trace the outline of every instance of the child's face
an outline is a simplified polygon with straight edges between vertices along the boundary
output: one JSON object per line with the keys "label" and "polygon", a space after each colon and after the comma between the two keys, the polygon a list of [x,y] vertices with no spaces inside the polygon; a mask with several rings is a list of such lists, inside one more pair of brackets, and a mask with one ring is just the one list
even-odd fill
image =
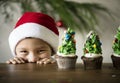
{"label": "child's face", "polygon": [[52,51],[49,45],[45,42],[39,39],[33,38],[28,38],[26,39],[22,39],[24,40],[20,41],[16,47],[16,56],[19,57],[20,57],[28,61],[29,62],[35,62],[41,59],[45,58],[49,58],[51,56],[52,52]]}

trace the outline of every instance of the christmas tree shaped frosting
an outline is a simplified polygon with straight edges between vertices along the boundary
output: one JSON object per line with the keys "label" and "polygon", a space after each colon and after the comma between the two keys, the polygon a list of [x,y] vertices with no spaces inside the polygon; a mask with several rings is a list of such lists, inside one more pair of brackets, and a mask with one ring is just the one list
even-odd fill
{"label": "christmas tree shaped frosting", "polygon": [[66,56],[69,55],[75,55],[76,51],[76,43],[74,38],[75,34],[75,33],[72,29],[68,28],[64,35],[62,39],[62,44],[63,45],[59,46],[58,51],[58,53]]}
{"label": "christmas tree shaped frosting", "polygon": [[115,39],[114,39],[112,48],[113,48],[114,53],[120,55],[120,26],[117,31],[117,34],[115,35]]}
{"label": "christmas tree shaped frosting", "polygon": [[89,32],[91,33],[89,33],[85,44],[84,45],[83,52],[84,50],[84,55],[87,53],[100,54],[102,54],[101,43],[98,36],[95,32],[91,31]]}

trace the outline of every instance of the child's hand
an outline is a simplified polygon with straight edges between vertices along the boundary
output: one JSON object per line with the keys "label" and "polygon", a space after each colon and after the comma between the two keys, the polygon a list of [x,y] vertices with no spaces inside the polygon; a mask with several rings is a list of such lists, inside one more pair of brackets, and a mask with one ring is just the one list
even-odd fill
{"label": "child's hand", "polygon": [[52,58],[45,58],[43,59],[42,59],[38,61],[37,60],[37,64],[46,64],[55,63],[56,61]]}
{"label": "child's hand", "polygon": [[21,64],[25,63],[25,60],[19,57],[15,57],[7,61],[6,62],[6,63],[11,64]]}

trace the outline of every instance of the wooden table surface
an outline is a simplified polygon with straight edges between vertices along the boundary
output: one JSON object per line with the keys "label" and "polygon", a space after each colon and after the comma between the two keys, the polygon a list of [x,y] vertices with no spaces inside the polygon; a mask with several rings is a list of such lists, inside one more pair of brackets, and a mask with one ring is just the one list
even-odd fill
{"label": "wooden table surface", "polygon": [[15,65],[11,64],[8,64],[0,63],[0,83],[120,83],[120,70],[114,69],[112,66],[112,64],[103,64],[102,69],[100,70],[84,70],[83,66],[82,64],[78,64],[76,65],[76,69],[70,70],[62,70],[58,69],[56,64],[39,65],[34,63],[22,64]]}

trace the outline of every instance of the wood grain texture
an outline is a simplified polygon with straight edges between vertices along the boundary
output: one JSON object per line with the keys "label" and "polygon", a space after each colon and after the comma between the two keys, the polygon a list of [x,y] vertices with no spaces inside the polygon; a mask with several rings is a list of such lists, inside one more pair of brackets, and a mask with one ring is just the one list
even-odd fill
{"label": "wood grain texture", "polygon": [[32,63],[24,64],[12,65],[14,64],[2,64],[1,62],[0,67],[0,83],[120,83],[120,70],[114,69],[112,66],[112,64],[103,64],[102,69],[96,70],[84,70],[83,65],[84,64],[77,64],[75,69],[69,70],[62,70],[58,69],[56,64],[39,65],[37,64]]}

